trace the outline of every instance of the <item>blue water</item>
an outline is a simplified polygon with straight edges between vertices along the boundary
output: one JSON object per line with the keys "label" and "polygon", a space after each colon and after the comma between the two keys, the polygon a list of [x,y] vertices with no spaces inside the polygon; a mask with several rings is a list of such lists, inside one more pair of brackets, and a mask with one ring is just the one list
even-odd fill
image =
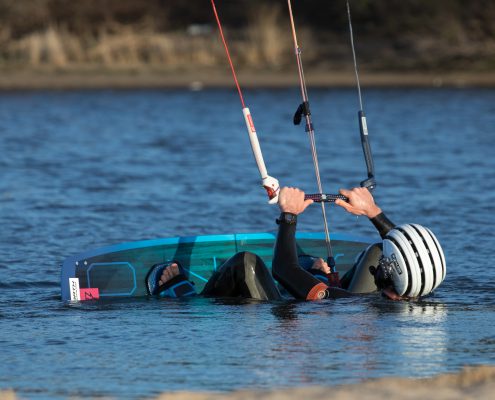
{"label": "blue water", "polygon": [[[447,279],[433,296],[419,302],[391,302],[374,295],[336,301],[268,303],[197,299],[172,301],[154,299],[69,305],[60,302],[59,275],[63,258],[84,250],[120,242],[183,235],[275,231],[276,208],[265,204],[235,91],[112,91],[20,92],[0,94],[0,388],[13,388],[24,398],[64,398],[72,396],[136,398],[171,390],[224,390],[358,382],[364,378],[399,375],[417,377],[458,370],[466,364],[495,364],[495,271],[493,264],[495,216],[495,90],[474,89],[366,89],[365,102],[378,182],[376,199],[395,223],[414,222],[430,226],[444,246],[448,267]],[[245,91],[254,118],[269,171],[283,183],[314,192],[316,185],[307,137],[302,128],[291,125],[292,114],[300,101],[298,89]],[[356,119],[356,94],[354,90],[310,90],[322,179],[327,192],[354,185],[365,177]],[[333,207],[328,210],[331,231],[378,237],[366,218],[357,218]],[[320,207],[312,207],[300,219],[300,231],[322,231]]]}

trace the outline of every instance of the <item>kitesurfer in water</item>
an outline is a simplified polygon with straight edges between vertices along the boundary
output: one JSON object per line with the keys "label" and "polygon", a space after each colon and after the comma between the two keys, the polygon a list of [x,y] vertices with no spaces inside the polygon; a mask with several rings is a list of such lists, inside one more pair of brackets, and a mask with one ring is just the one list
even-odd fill
{"label": "kitesurfer in water", "polygon": [[[304,199],[304,192],[296,188],[285,187],[280,191],[279,200],[280,216],[277,220],[279,227],[272,265],[272,274],[285,290],[298,299],[313,300],[351,296],[360,293],[368,293],[379,291],[390,299],[397,300],[426,296],[441,283],[445,276],[445,259],[439,243],[431,231],[417,224],[407,224],[396,227],[385,215],[375,202],[370,192],[366,188],[343,189],[339,192],[348,198],[348,202],[337,200],[336,204],[353,214],[367,216],[379,232],[382,242],[370,245],[361,255],[353,267],[340,279],[340,287],[330,286],[326,277],[331,271],[324,259],[309,257],[298,257],[295,236],[298,216],[314,201]],[[212,275],[201,294],[210,297],[239,297],[263,300],[277,300],[283,298],[262,259],[250,252],[239,252],[229,259]],[[187,279],[185,272],[177,262],[154,266],[147,278],[149,293],[165,297],[179,297],[197,294],[194,287]],[[309,263],[304,269],[300,264],[308,264]]]}

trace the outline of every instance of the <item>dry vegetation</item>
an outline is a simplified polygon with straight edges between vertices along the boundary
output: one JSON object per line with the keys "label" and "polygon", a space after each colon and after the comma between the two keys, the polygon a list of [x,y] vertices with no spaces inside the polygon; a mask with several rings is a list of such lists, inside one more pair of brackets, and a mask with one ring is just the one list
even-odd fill
{"label": "dry vegetation", "polygon": [[[93,16],[94,22],[80,21],[81,17],[77,12],[71,16],[76,20],[58,21],[49,11],[50,1],[40,0],[48,10],[43,17],[34,18],[30,27],[26,28],[24,23],[6,20],[0,29],[0,64],[4,67],[20,67],[37,68],[41,67],[74,68],[89,66],[112,68],[128,68],[149,67],[175,69],[191,66],[211,67],[225,63],[224,55],[213,20],[203,23],[186,23],[182,26],[163,29],[143,9],[127,4],[127,11],[133,16],[131,23],[118,12],[123,10],[115,4],[113,12],[99,18]],[[251,66],[280,67],[287,58],[291,42],[279,39],[284,36],[280,4],[265,4],[258,9],[260,15],[253,15],[252,22],[241,29],[226,29],[239,62]],[[19,7],[19,3],[3,0],[3,8],[18,5],[9,12],[18,17],[30,8]],[[167,6],[163,5],[162,16],[166,20]],[[21,3],[29,4],[34,2],[20,0]],[[147,2],[151,12],[153,2]]]}
{"label": "dry vegetation", "polygon": [[63,28],[52,25],[44,30],[30,33],[16,40],[10,39],[8,31],[2,31],[2,38],[9,38],[3,41],[2,50],[2,62],[4,66],[26,66],[31,67],[50,66],[60,68],[78,67],[83,65],[92,66],[104,66],[109,68],[149,66],[165,66],[170,68],[183,67],[192,64],[207,66],[215,65],[219,57],[219,46],[213,37],[204,35],[192,36],[176,32],[164,33],[158,33],[148,29],[139,30],[123,25],[113,23],[111,28],[100,29],[97,34],[85,36],[76,35]]}
{"label": "dry vegetation", "polygon": [[[208,0],[190,0],[186,2],[178,0],[0,0],[0,66],[4,69],[34,69],[47,68],[66,69],[103,68],[107,69],[150,68],[181,70],[190,68],[224,66],[225,60]],[[495,69],[495,2],[487,0],[474,0],[467,2],[460,0],[387,0],[380,1],[352,0],[357,47],[361,65],[372,70],[430,69],[459,70],[466,69],[487,71]],[[233,1],[217,1],[233,53],[240,68],[267,68],[278,70],[293,64],[292,45],[285,1],[237,0]],[[302,4],[295,2],[295,13],[298,20],[299,40],[303,46],[305,63],[336,67],[349,66],[350,60],[344,0],[328,2],[309,0]]]}

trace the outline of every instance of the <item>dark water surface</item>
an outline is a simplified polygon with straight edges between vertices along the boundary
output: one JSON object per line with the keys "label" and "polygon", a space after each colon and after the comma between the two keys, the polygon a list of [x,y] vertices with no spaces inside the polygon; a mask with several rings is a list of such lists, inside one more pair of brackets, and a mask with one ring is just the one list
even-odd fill
{"label": "dark water surface", "polygon": [[[446,280],[433,296],[415,303],[394,303],[372,295],[339,301],[267,303],[197,299],[172,301],[146,300],[67,305],[60,301],[59,276],[62,259],[80,251],[115,243],[161,237],[275,230],[276,207],[266,206],[235,91],[24,92],[0,94],[0,388],[12,388],[28,399],[85,396],[145,397],[167,390],[227,390],[357,382],[365,378],[395,375],[424,376],[458,370],[465,364],[495,363],[495,271],[493,267],[495,212],[495,91],[467,89],[396,89],[392,90],[365,90],[365,102],[379,186],[376,191],[377,200],[396,223],[415,222],[431,227],[445,247],[448,269]],[[300,101],[298,90],[246,91],[270,173],[284,183],[314,192],[316,187],[307,137],[301,127],[291,126],[292,113]],[[327,193],[356,184],[365,177],[357,127],[355,90],[310,90],[323,183]],[[357,218],[332,207],[328,210],[331,231],[379,237],[365,218]],[[321,212],[314,206],[301,218],[300,231],[322,231]]]}

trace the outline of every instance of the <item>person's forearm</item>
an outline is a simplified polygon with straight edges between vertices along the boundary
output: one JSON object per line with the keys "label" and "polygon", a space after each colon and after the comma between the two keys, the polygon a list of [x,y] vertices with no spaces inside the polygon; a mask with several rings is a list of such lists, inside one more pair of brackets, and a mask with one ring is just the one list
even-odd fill
{"label": "person's forearm", "polygon": [[279,228],[274,251],[274,256],[272,264],[272,273],[275,279],[290,293],[296,298],[301,299],[308,299],[308,294],[317,286],[323,286],[323,291],[326,286],[317,279],[311,274],[300,267],[298,263],[297,249],[295,237],[296,229],[296,223],[290,224],[282,220],[279,223]]}
{"label": "person's forearm", "polygon": [[290,293],[296,298],[307,300],[316,300],[326,298],[333,298],[344,297],[353,295],[346,291],[338,288],[329,287],[316,278],[310,273],[299,266],[295,236],[296,230],[296,223],[290,224],[281,220],[277,237],[272,265],[272,273],[275,279]]}
{"label": "person's forearm", "polygon": [[388,218],[383,212],[380,212],[380,213],[372,218],[370,218],[370,220],[378,231],[380,235],[383,239],[389,231],[395,227],[395,224],[391,221]]}
{"label": "person's forearm", "polygon": [[296,188],[285,187],[281,189],[279,196],[279,207],[282,212],[278,221],[279,225],[279,229],[274,251],[274,256],[272,264],[272,273],[274,278],[290,293],[295,297],[299,299],[314,300],[331,297],[333,298],[349,295],[346,291],[339,289],[329,287],[317,279],[311,274],[300,267],[298,260],[295,236],[296,230],[297,215],[301,214],[313,201],[304,199],[304,192]]}

